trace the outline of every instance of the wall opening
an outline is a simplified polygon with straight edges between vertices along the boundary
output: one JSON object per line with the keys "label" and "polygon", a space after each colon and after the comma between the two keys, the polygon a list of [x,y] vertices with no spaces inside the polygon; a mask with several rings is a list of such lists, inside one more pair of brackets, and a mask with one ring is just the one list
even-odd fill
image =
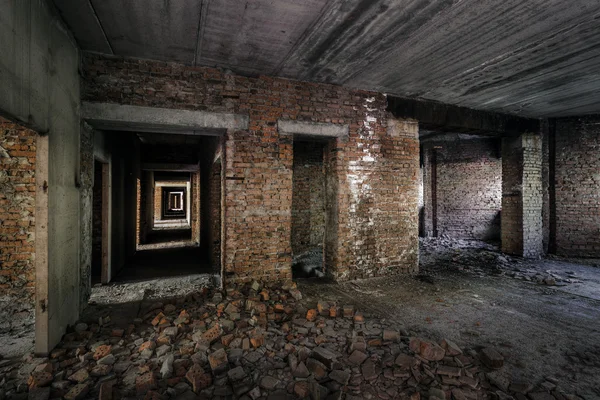
{"label": "wall opening", "polygon": [[292,210],[292,219],[291,240],[293,261],[292,262],[293,278],[309,278],[316,277],[321,278],[326,275],[324,261],[324,246],[327,218],[326,194],[327,176],[324,160],[325,150],[327,143],[323,141],[294,139],[293,148]]}
{"label": "wall opening", "polygon": [[421,154],[422,152],[420,187],[419,231],[421,237],[440,237],[452,239],[472,239],[498,243],[500,239],[500,222],[502,203],[502,174],[501,143],[497,138],[481,136],[423,131],[421,135]]}
{"label": "wall opening", "polygon": [[[194,239],[192,225],[191,198],[190,193],[195,173],[171,171],[156,171],[146,175],[145,185],[149,188],[146,192],[147,199],[144,203],[151,204],[146,213],[142,217],[142,210],[138,207],[137,213],[140,220],[146,219],[145,226],[147,231],[142,240],[137,246],[137,250],[149,250],[157,248],[198,247],[198,241]],[[142,202],[138,199],[138,204]]]}
{"label": "wall opening", "polygon": [[[221,146],[220,137],[202,135],[117,132],[98,131],[94,151],[99,159],[108,163],[96,162],[96,177],[93,189],[94,220],[93,251],[93,281],[105,283],[112,282],[128,282],[168,277],[215,273],[221,269],[215,258],[213,240],[220,244],[220,219],[216,225],[212,215],[221,216],[220,173],[217,177],[218,194],[210,190],[215,184],[211,167]],[[103,273],[101,258],[101,226],[103,221],[110,221],[107,242],[110,246],[107,274]],[[203,226],[212,235],[212,226],[218,227],[219,233],[211,236],[201,234]],[[109,203],[110,198],[110,211],[107,218],[103,219],[101,208]],[[104,197],[101,193],[101,187],[110,187],[110,194]],[[110,172],[110,176],[100,176],[103,169]],[[219,208],[216,213],[211,209],[216,203]]]}

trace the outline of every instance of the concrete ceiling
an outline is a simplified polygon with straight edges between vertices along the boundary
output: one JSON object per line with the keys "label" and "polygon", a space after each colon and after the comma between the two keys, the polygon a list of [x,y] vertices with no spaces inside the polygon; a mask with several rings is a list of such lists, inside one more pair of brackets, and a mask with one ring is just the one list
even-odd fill
{"label": "concrete ceiling", "polygon": [[532,117],[551,117],[600,113],[600,0],[238,0],[163,0],[141,1],[103,0],[53,0],[83,49],[108,54],[182,62],[187,64],[224,67],[245,75],[264,74],[379,91],[397,96],[431,100],[477,109],[494,111]]}

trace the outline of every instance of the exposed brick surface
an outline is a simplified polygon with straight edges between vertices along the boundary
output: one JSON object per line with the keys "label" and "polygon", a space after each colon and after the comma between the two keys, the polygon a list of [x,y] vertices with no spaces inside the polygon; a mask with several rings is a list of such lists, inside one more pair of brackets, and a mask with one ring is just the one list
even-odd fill
{"label": "exposed brick surface", "polygon": [[413,271],[418,267],[417,214],[418,128],[416,123],[395,123],[389,130],[385,96],[371,92],[350,90],[337,86],[307,83],[267,77],[251,78],[226,74],[214,69],[151,61],[114,58],[88,54],[83,56],[83,100],[149,106],[247,114],[251,118],[248,131],[229,131],[225,137],[224,274],[225,280],[249,280],[253,279],[286,280],[291,279],[291,229],[293,150],[293,139],[277,133],[277,119],[284,119],[343,124],[349,125],[349,137],[327,145],[326,162],[332,184],[327,187],[333,197],[330,204],[331,232],[327,233],[326,256],[327,268],[334,277],[344,279]]}
{"label": "exposed brick surface", "polygon": [[34,257],[35,213],[35,171],[36,149],[36,133],[0,117],[0,285],[0,332],[33,322],[35,273]]}
{"label": "exposed brick surface", "polygon": [[[424,146],[424,152],[430,152],[435,146],[437,164],[435,180],[436,198],[437,234],[456,238],[472,238],[486,240],[500,239],[500,218],[502,191],[502,162],[500,156],[500,142],[496,139],[458,139],[454,140],[438,141],[428,141]],[[423,164],[430,170],[423,173],[427,178],[428,187],[427,200],[431,204],[432,176],[431,162]],[[430,210],[428,218],[434,218]],[[434,225],[430,221],[428,226]]]}
{"label": "exposed brick surface", "polygon": [[211,263],[214,269],[220,271],[221,261],[221,208],[221,196],[222,176],[221,171],[222,165],[220,161],[213,163],[211,168],[210,177],[209,204],[210,202],[210,231],[209,238],[211,245]]}
{"label": "exposed brick surface", "polygon": [[541,136],[537,134],[524,134],[517,138],[504,138],[502,144],[502,172],[503,176],[502,189],[502,250],[507,253],[535,258],[543,255],[542,186],[542,147]]}
{"label": "exposed brick surface", "polygon": [[556,206],[556,252],[561,255],[583,257],[600,257],[600,116],[577,119],[560,119],[556,121],[555,190]]}
{"label": "exposed brick surface", "polygon": [[162,200],[163,202],[162,193],[162,187],[158,186],[155,186],[154,191],[154,220],[162,220]]}
{"label": "exposed brick surface", "polygon": [[323,244],[325,225],[325,174],[323,161],[324,155],[324,144],[320,142],[306,142],[296,141],[294,145],[293,190],[292,199],[292,249],[295,254]]}

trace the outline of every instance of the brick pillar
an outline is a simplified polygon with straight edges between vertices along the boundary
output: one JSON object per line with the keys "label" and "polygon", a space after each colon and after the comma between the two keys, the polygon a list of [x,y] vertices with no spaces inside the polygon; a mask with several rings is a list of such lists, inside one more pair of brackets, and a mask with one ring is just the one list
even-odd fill
{"label": "brick pillar", "polygon": [[527,133],[517,138],[504,138],[502,144],[502,166],[503,170],[502,197],[502,215],[501,219],[502,233],[502,251],[506,253],[531,258],[540,257],[543,253],[543,230],[542,209],[543,205],[542,182],[542,145],[541,136]]}
{"label": "brick pillar", "polygon": [[422,168],[423,190],[423,208],[420,215],[421,233],[422,237],[433,237],[437,236],[437,157],[436,150],[429,145],[424,145],[422,149],[423,164]]}

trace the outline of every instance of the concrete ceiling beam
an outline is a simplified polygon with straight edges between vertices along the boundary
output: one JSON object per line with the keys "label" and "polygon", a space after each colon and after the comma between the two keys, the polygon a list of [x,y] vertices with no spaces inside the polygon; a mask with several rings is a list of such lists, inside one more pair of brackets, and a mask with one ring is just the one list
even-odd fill
{"label": "concrete ceiling beam", "polygon": [[82,102],[81,115],[83,119],[96,129],[107,130],[146,132],[173,133],[199,135],[210,135],[217,136],[225,133],[227,129],[240,130],[248,130],[249,119],[247,115],[228,113],[159,108],[124,105],[108,103],[98,103]]}
{"label": "concrete ceiling beam", "polygon": [[463,133],[498,136],[512,136],[527,132],[540,132],[540,120],[520,117],[506,114],[477,110],[430,101],[424,101],[388,96],[388,111],[398,118],[411,118],[419,121],[419,128],[424,130],[442,132]]}
{"label": "concrete ceiling beam", "polygon": [[284,134],[305,136],[325,138],[347,137],[349,133],[348,125],[342,125],[327,123],[320,123],[303,121],[285,120],[278,120],[278,130],[280,134]]}

